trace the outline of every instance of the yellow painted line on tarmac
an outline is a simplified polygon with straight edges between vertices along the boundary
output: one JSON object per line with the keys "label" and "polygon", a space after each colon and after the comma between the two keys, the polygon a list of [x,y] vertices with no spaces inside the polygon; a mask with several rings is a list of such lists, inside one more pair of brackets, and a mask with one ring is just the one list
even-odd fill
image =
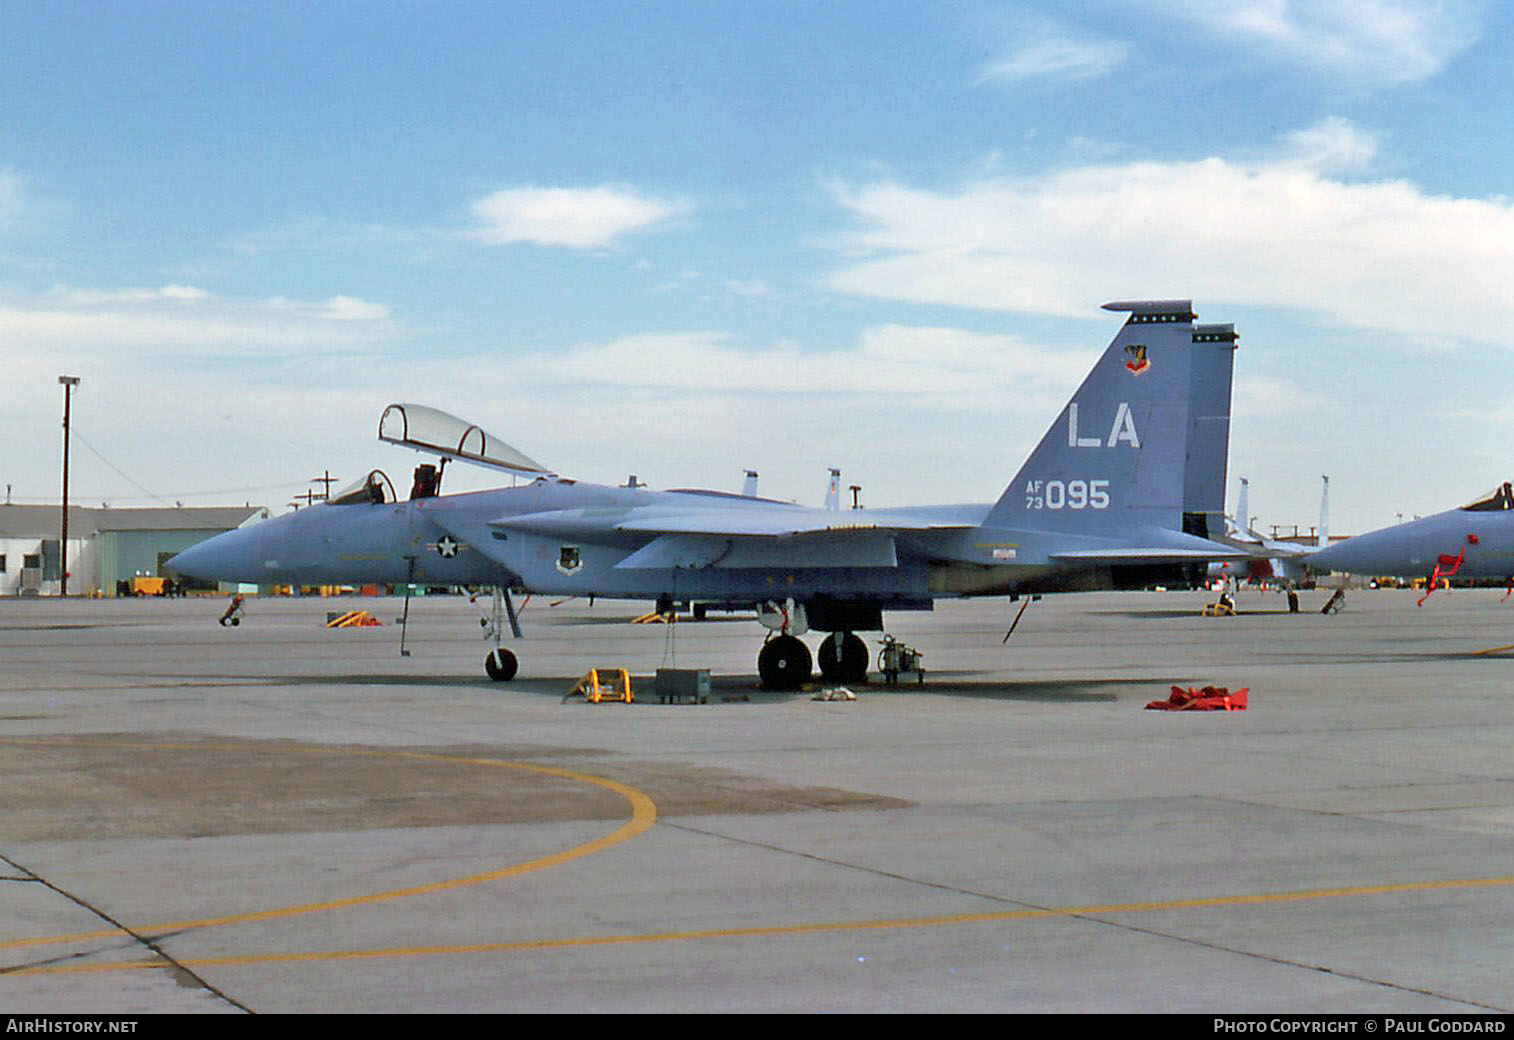
{"label": "yellow painted line on tarmac", "polygon": [[[187,967],[239,966],[538,951],[617,945],[765,937],[952,926],[1080,917],[1113,916],[1164,911],[1274,905],[1312,901],[1409,893],[1496,888],[1514,885],[1514,877],[1397,883],[1192,899],[903,918],[573,938],[555,938],[463,945],[188,958],[177,962]],[[161,959],[111,963],[59,965],[20,969],[7,974],[73,974],[133,971],[165,966]]]}
{"label": "yellow painted line on tarmac", "polygon": [[1474,651],[1474,655],[1486,655],[1504,652],[1514,650],[1514,644],[1504,646],[1494,647],[1482,650]]}
{"label": "yellow painted line on tarmac", "polygon": [[[493,759],[449,756],[405,751],[323,748],[250,748],[244,745],[195,744],[141,744],[95,741],[51,741],[0,739],[0,744],[49,747],[84,746],[154,750],[231,750],[264,753],[341,755],[400,758],[453,765],[471,765],[531,772],[599,787],[622,796],[631,806],[631,818],[611,833],[592,841],[557,853],[485,873],[342,899],[302,904],[210,918],[133,926],[135,933],[153,934],[258,922],[425,895],[506,879],[552,867],[601,852],[645,832],[656,822],[657,810],[651,798],[637,789],[606,778],[555,767]],[[102,939],[121,935],[115,930],[0,941],[0,950]]]}

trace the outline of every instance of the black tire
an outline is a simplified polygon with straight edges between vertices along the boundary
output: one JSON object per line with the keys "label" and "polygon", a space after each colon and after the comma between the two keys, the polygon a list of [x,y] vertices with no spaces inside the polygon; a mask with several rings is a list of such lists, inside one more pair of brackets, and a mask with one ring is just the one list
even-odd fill
{"label": "black tire", "polygon": [[514,678],[518,669],[518,662],[516,657],[509,649],[497,648],[486,655],[485,664],[485,669],[490,679],[499,682],[508,681]]}
{"label": "black tire", "polygon": [[795,636],[781,635],[768,640],[763,646],[758,658],[758,669],[764,687],[771,690],[794,692],[810,679],[813,662],[810,652],[805,644]]}
{"label": "black tire", "polygon": [[862,683],[866,681],[869,661],[866,643],[854,633],[833,633],[822,642],[816,658],[821,674],[827,681],[835,683]]}

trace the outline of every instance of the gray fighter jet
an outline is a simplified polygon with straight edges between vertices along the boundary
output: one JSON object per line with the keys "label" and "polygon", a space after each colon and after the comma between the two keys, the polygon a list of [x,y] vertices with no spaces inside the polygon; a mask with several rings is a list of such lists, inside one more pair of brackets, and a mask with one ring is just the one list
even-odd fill
{"label": "gray fighter jet", "polygon": [[[1251,526],[1252,518],[1249,513],[1249,480],[1240,477],[1240,490],[1236,518],[1230,518],[1226,541],[1233,546],[1246,549],[1250,555],[1244,560],[1232,560],[1211,564],[1208,573],[1210,579],[1229,579],[1239,583],[1269,583],[1291,590],[1307,579],[1304,555],[1312,551],[1301,544],[1264,537]],[[1323,477],[1321,516],[1317,545],[1323,545],[1328,539],[1328,477]],[[1296,604],[1296,597],[1291,595],[1289,601]]]}
{"label": "gray fighter jet", "polygon": [[[863,680],[871,657],[858,632],[882,631],[884,611],[930,609],[937,598],[1033,594],[1198,583],[1207,562],[1244,556],[1247,550],[1221,544],[1235,333],[1232,325],[1197,325],[1190,300],[1106,303],[1129,318],[996,503],[883,509],[808,508],[747,493],[596,485],[561,477],[477,427],[435,410],[412,404],[392,404],[380,419],[379,438],[439,456],[440,464],[419,466],[408,500],[399,501],[381,471],[331,501],[208,540],[171,560],[173,569],[198,578],[266,584],[415,583],[495,587],[495,646],[484,665],[495,680],[514,677],[517,658],[498,643],[505,609],[512,633],[520,635],[511,589],[546,595],[645,599],[666,610],[680,604],[747,607],[770,631],[758,656],[758,671],[767,688],[794,690],[811,676],[813,658],[800,636],[811,630],[829,633],[818,650],[821,673],[832,682]],[[455,495],[439,495],[440,474],[450,459],[478,463],[530,479],[519,486]]]}
{"label": "gray fighter jet", "polygon": [[1503,580],[1514,584],[1514,490],[1508,482],[1462,507],[1348,538],[1306,556],[1304,561],[1317,572],[1332,571],[1368,576],[1426,577],[1432,590],[1440,579],[1450,577]]}

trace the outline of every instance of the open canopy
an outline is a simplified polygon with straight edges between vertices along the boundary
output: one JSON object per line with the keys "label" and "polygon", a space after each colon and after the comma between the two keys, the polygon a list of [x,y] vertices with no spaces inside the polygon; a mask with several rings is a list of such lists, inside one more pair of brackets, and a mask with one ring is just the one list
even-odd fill
{"label": "open canopy", "polygon": [[388,406],[381,416],[378,432],[380,440],[443,456],[506,471],[536,476],[551,475],[546,468],[476,425],[434,408],[412,403],[396,403]]}
{"label": "open canopy", "polygon": [[1514,489],[1508,481],[1491,491],[1461,508],[1466,511],[1503,511],[1514,509]]}

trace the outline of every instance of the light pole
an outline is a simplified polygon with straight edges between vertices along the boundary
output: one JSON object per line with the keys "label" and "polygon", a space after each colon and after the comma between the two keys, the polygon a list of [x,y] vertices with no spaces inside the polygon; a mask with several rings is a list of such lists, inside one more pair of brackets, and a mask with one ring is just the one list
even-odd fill
{"label": "light pole", "polygon": [[64,438],[63,443],[61,540],[61,572],[60,597],[66,597],[68,576],[69,500],[69,477],[71,398],[72,389],[80,383],[80,377],[61,375],[57,380],[65,387],[65,405],[63,421]]}

